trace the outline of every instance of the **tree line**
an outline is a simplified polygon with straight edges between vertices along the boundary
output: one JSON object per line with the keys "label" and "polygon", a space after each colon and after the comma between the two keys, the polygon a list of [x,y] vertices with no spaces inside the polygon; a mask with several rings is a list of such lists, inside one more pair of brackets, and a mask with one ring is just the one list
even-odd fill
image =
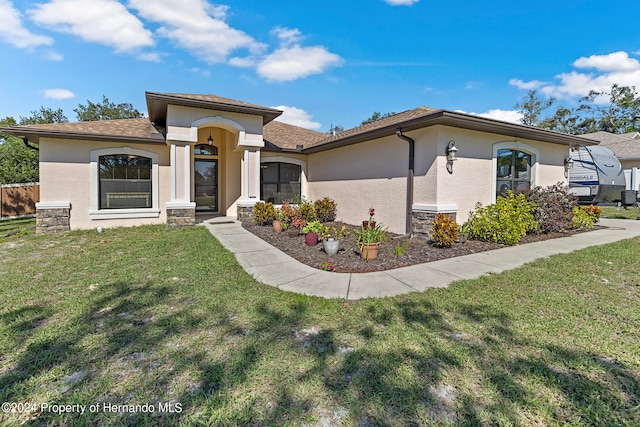
{"label": "tree line", "polygon": [[[0,133],[0,184],[35,182],[39,181],[38,152],[34,149],[28,148],[21,139],[8,135]],[[76,114],[77,121],[92,121],[137,118],[143,117],[142,113],[128,103],[116,104],[103,95],[102,101],[95,103],[89,100],[84,104],[79,104],[77,108],[73,110]],[[24,117],[20,116],[18,120],[13,117],[8,116],[0,119],[0,128],[21,125],[30,125],[60,123],[66,123],[70,121],[61,109],[56,109],[40,107],[40,109],[32,111],[30,116]]]}

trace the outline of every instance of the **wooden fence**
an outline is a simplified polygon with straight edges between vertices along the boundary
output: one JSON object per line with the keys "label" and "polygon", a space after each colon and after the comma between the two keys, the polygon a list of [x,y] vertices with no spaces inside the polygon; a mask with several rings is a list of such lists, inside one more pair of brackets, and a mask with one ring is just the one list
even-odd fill
{"label": "wooden fence", "polygon": [[39,187],[39,183],[28,183],[24,184],[8,184],[0,186],[0,218],[18,217],[36,214],[35,204],[39,201],[40,196]]}

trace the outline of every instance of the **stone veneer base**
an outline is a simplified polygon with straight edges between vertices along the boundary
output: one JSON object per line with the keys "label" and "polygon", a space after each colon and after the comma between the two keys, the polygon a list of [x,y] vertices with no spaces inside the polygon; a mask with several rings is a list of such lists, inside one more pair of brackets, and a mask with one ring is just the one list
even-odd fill
{"label": "stone veneer base", "polygon": [[177,228],[187,226],[191,226],[195,225],[195,208],[166,208],[167,220],[167,228]]}
{"label": "stone veneer base", "polygon": [[253,207],[254,206],[238,206],[237,209],[237,220],[242,222],[252,220],[254,216]]}
{"label": "stone veneer base", "polygon": [[48,234],[64,232],[70,230],[70,208],[36,208],[36,234]]}
{"label": "stone veneer base", "polygon": [[[412,237],[415,237],[426,240],[431,240],[433,229],[433,222],[439,213],[437,212],[414,211],[412,213]],[[452,218],[455,222],[456,218],[456,212],[445,212],[445,214]]]}

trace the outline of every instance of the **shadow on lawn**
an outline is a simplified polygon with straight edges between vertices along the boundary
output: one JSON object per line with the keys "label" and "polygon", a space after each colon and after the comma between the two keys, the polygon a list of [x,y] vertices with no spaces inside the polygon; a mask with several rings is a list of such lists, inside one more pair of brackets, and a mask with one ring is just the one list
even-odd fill
{"label": "shadow on lawn", "polygon": [[[86,312],[57,326],[53,311],[38,305],[7,312],[0,320],[16,339],[17,348],[27,336],[44,335],[24,349],[14,370],[0,373],[0,395],[5,401],[18,400],[33,378],[58,369],[65,373],[65,378],[46,385],[43,395],[51,397],[50,404],[92,403],[101,399],[116,404],[180,402],[181,413],[94,414],[72,415],[43,414],[31,422],[36,424],[149,425],[173,425],[183,423],[242,425],[275,425],[308,423],[322,425],[443,425],[520,424],[545,417],[558,424],[615,425],[637,422],[640,386],[637,374],[616,362],[587,352],[543,343],[527,342],[511,329],[509,316],[486,305],[464,305],[446,312],[418,299],[399,299],[394,305],[369,303],[357,323],[363,328],[351,332],[334,321],[325,329],[311,311],[316,307],[314,300],[299,298],[277,305],[272,302],[258,303],[251,311],[253,320],[238,320],[233,314],[239,301],[221,302],[207,318],[193,313],[197,299],[171,300],[171,288],[166,286],[138,285],[119,282],[106,289]],[[179,341],[179,337],[200,330],[203,324],[212,331],[210,342]],[[344,337],[350,332],[362,338],[365,344],[352,349]],[[319,387],[322,396],[315,397],[299,394],[304,387]],[[190,377],[194,387],[173,392],[183,377]],[[274,357],[272,372],[258,371],[255,367]],[[260,382],[256,375],[266,375],[261,391],[242,387]],[[88,350],[85,341],[95,333],[101,342]],[[157,308],[169,299],[171,303],[161,313]],[[389,332],[407,335],[394,341]],[[48,332],[38,330],[39,325],[47,325]],[[276,355],[286,355],[286,360],[277,360]],[[470,384],[462,384],[477,374]]]}

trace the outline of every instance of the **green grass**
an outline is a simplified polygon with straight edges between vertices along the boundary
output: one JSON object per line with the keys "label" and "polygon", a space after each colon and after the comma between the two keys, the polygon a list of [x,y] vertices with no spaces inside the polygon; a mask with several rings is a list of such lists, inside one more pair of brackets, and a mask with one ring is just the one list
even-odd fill
{"label": "green grass", "polygon": [[[95,413],[54,414],[46,411],[21,414],[0,414],[0,425],[246,425],[468,425],[631,426],[640,424],[640,265],[637,261],[640,238],[540,260],[513,271],[455,283],[448,288],[390,298],[350,302],[320,299],[282,292],[255,282],[202,226],[171,231],[159,226],[68,233],[55,236],[15,237],[0,244],[0,401],[57,404],[110,405],[154,405],[155,413],[105,413],[100,405]],[[181,412],[158,412],[160,403],[180,404]]]}
{"label": "green grass", "polygon": [[602,216],[606,218],[631,219],[635,220],[638,219],[638,207],[630,207],[626,209],[622,207],[619,208],[614,206],[601,206],[602,212]]}
{"label": "green grass", "polygon": [[0,223],[0,239],[6,238],[12,236],[23,236],[30,235],[35,233],[35,226],[36,222],[35,218],[19,218],[21,219],[1,220]]}

